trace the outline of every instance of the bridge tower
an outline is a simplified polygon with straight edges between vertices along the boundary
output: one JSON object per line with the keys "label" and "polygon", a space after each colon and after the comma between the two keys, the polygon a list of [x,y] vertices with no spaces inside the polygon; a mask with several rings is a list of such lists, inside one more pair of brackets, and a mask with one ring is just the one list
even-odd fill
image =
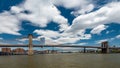
{"label": "bridge tower", "polygon": [[83,53],[86,53],[86,48],[84,47]]}
{"label": "bridge tower", "polygon": [[101,44],[101,52],[104,53],[109,53],[109,46],[107,41],[103,42]]}
{"label": "bridge tower", "polygon": [[28,55],[33,55],[33,51],[32,47],[33,49],[32,41],[33,35],[31,34],[28,35],[29,41],[28,47],[29,47],[28,51]]}

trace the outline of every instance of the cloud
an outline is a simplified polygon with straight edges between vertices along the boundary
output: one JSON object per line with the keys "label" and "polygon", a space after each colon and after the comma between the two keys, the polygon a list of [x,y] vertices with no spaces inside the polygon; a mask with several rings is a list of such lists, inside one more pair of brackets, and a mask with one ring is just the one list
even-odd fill
{"label": "cloud", "polygon": [[100,44],[100,43],[105,41],[112,42],[118,40],[116,39],[120,39],[120,35],[116,35],[118,36],[110,37],[112,38],[103,39],[95,41],[96,44]]}
{"label": "cloud", "polygon": [[85,45],[89,43],[87,43],[77,43],[80,45]]}
{"label": "cloud", "polygon": [[[37,1],[29,0],[25,0],[25,2],[21,4],[16,6],[12,6],[11,8],[11,12],[16,14],[17,17],[22,20],[27,20],[34,24],[35,25],[41,27],[46,27],[48,23],[52,22],[52,21],[58,24],[59,24],[60,28],[60,31],[63,31],[69,26],[68,21],[65,17],[62,16],[60,11],[55,7],[57,6],[53,6],[55,5],[49,0],[35,0]],[[25,14],[27,13],[23,13],[24,11],[28,11],[30,13]]]}
{"label": "cloud", "polygon": [[74,43],[78,41],[79,40],[81,40],[77,37],[72,37],[74,38],[68,37],[62,37],[56,40],[56,41],[62,44],[69,43]]}
{"label": "cloud", "polygon": [[108,39],[104,39],[96,41],[97,44],[99,44],[105,41],[108,41]]}
{"label": "cloud", "polygon": [[108,27],[104,25],[98,25],[98,26],[92,29],[91,32],[93,34],[99,34]]}
{"label": "cloud", "polygon": [[92,4],[88,4],[90,5],[87,5],[78,10],[73,11],[70,13],[77,17],[78,16],[82,14],[85,14],[90,12],[94,9],[94,5]]}
{"label": "cloud", "polygon": [[[86,13],[87,12],[91,12],[89,11],[93,10],[94,6],[92,3],[92,1],[82,0],[73,0],[75,1],[71,0],[48,0],[50,1],[46,0],[35,0],[37,1],[29,0],[25,0],[24,2],[16,6],[12,6],[11,8],[11,12],[14,13],[15,13],[16,16],[21,20],[27,20],[33,23],[34,25],[42,27],[46,27],[48,23],[50,23],[52,21],[59,24],[60,28],[59,31],[63,31],[67,29],[68,29],[69,26],[68,21],[65,17],[62,16],[60,11],[58,10],[56,6],[62,6],[69,9],[74,9],[74,11],[70,13],[76,15],[77,13],[77,15]],[[22,12],[24,12],[24,11],[28,11],[31,12],[27,14]],[[71,2],[73,3],[70,3]]]}
{"label": "cloud", "polygon": [[25,38],[21,39],[15,39],[19,42],[23,42],[28,41],[28,38]]}
{"label": "cloud", "polygon": [[120,35],[118,35],[112,38],[106,39],[109,41],[113,41],[117,39],[120,39]]}
{"label": "cloud", "polygon": [[12,12],[10,13],[16,13],[17,14],[22,12],[23,10],[24,12],[24,9],[17,6],[12,6],[10,11]]}
{"label": "cloud", "polygon": [[60,35],[57,31],[47,30],[35,30],[34,33],[37,33],[39,35],[46,36],[44,37],[56,38],[60,36]]}
{"label": "cloud", "polygon": [[102,42],[107,41],[111,42],[117,39],[120,39],[120,35],[117,35],[117,36],[109,38],[96,41],[94,41],[98,44]]}
{"label": "cloud", "polygon": [[79,32],[73,34],[73,33],[62,32],[62,33],[57,31],[47,30],[36,30],[33,32],[41,36],[43,36],[45,37],[45,39],[46,44],[61,44],[74,43],[80,40],[84,40],[82,39],[86,40],[84,39],[90,39],[91,37],[91,35],[89,34],[85,34],[85,31],[84,30],[80,30]]}
{"label": "cloud", "polygon": [[0,34],[4,33],[16,35],[20,35],[20,33],[18,32],[21,28],[19,26],[20,24],[19,19],[17,19],[14,15],[10,15],[12,14],[6,11],[2,13],[0,13]]}
{"label": "cloud", "polygon": [[[59,31],[47,30],[35,30],[34,33],[36,33],[41,36],[45,37],[45,41],[46,39],[47,43],[52,43],[50,44],[57,43],[61,44],[68,43],[74,43],[80,40],[87,39],[91,39],[91,34],[87,34],[85,30],[88,29],[92,29],[91,32],[93,34],[99,34],[108,27],[104,24],[108,24],[113,22],[118,23],[120,23],[120,18],[119,20],[120,14],[118,14],[120,11],[120,7],[119,9],[120,3],[120,2],[114,2],[107,4],[99,9],[95,11],[91,11],[95,8],[95,6],[92,2],[92,0],[71,0],[35,0],[37,1],[29,0],[25,0],[24,2],[18,5],[14,6],[12,6],[10,11],[8,12],[6,12],[0,13],[0,19],[1,23],[0,28],[0,34],[3,33],[13,34],[15,35],[19,35],[21,34],[17,32],[20,31],[21,28],[20,25],[23,20],[27,20],[31,22],[34,25],[41,27],[47,27],[47,24],[51,22],[55,22],[55,23],[59,24],[60,28]],[[76,16],[76,17],[73,21],[71,27],[68,23],[68,19],[61,15],[60,9],[59,11],[57,8],[57,6],[61,6],[67,8],[65,9],[70,9],[74,10],[70,13],[72,14]]]}
{"label": "cloud", "polygon": [[73,0],[75,1],[71,0],[51,0],[53,3],[54,4],[58,6],[60,6],[64,7],[68,9],[72,9],[75,10],[70,13],[76,16],[82,14],[86,14],[84,13],[89,12],[93,10],[94,6],[92,3],[92,0],[87,1],[89,0]]}
{"label": "cloud", "polygon": [[72,24],[67,31],[68,32],[74,32],[72,31],[77,32],[78,30],[85,29],[89,29],[94,28],[99,25],[107,24],[115,22],[113,23],[119,23],[120,25],[120,18],[119,20],[120,14],[118,14],[120,11],[120,7],[119,9],[120,3],[120,2],[113,2],[111,3],[110,3],[100,8],[100,9],[90,13],[81,15],[77,17],[74,19]]}
{"label": "cloud", "polygon": [[120,39],[120,35],[117,35],[116,38],[119,39]]}
{"label": "cloud", "polygon": [[2,40],[4,39],[0,37],[0,40]]}
{"label": "cloud", "polygon": [[[16,24],[17,27],[13,27],[14,29],[14,31],[12,32],[7,31],[4,33],[8,32],[7,33],[17,34],[17,35],[20,33],[16,33],[20,30],[20,25],[18,29],[18,26],[22,20],[27,20],[29,21],[34,25],[41,27],[46,27],[48,23],[52,22],[52,21],[58,24],[59,24],[60,28],[59,31],[63,31],[68,29],[69,26],[68,21],[65,17],[61,15],[61,12],[57,9],[56,5],[58,6],[62,6],[62,3],[65,8],[74,9],[75,7],[75,11],[82,10],[83,12],[83,8],[87,7],[86,5],[90,4],[92,5],[91,3],[86,0],[74,0],[76,1],[68,0],[48,0],[50,1],[46,0],[35,0],[37,1],[29,0],[25,0],[25,1],[18,5],[14,6],[12,6],[10,11],[7,13],[9,13],[8,15],[11,20],[11,15],[13,20],[14,19],[16,23],[13,24]],[[24,12],[27,11],[27,13]],[[68,3],[71,2],[73,3]],[[86,10],[85,11],[86,13]]]}

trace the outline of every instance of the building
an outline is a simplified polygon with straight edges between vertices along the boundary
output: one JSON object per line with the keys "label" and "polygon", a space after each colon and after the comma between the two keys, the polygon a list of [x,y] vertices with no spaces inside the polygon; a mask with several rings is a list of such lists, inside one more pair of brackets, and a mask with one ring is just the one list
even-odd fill
{"label": "building", "polygon": [[56,54],[59,52],[56,50],[51,50],[51,53]]}
{"label": "building", "polygon": [[11,51],[15,54],[25,54],[25,50],[22,48],[16,48],[18,49],[14,49]]}
{"label": "building", "polygon": [[11,52],[11,48],[2,48],[2,52],[5,52],[10,53]]}
{"label": "building", "polygon": [[46,54],[50,54],[51,52],[51,50],[44,50],[43,53]]}

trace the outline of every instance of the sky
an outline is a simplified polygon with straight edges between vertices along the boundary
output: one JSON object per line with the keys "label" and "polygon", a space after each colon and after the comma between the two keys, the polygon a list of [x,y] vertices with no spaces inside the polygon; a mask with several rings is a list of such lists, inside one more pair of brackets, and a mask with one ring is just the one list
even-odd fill
{"label": "sky", "polygon": [[115,46],[120,46],[120,0],[0,0],[0,44],[28,44],[28,39],[24,38],[28,36],[28,34],[34,34],[32,35],[36,38],[33,39],[33,44],[43,44],[43,40],[41,40],[41,38],[45,38],[45,44],[71,44],[96,46],[100,45],[100,43],[104,41],[108,41],[110,46],[117,45]]}

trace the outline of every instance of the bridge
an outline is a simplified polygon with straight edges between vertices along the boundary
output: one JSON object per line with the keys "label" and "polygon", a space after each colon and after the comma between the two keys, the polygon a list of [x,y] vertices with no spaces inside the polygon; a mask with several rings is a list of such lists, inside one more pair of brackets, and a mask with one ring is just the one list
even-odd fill
{"label": "bridge", "polygon": [[68,45],[70,44],[66,45],[68,44],[64,45],[36,45],[32,44],[33,35],[31,34],[28,35],[29,40],[29,44],[27,45],[13,44],[15,45],[8,44],[4,45],[6,44],[0,44],[0,47],[28,47],[29,48],[28,51],[28,55],[33,55],[33,49],[31,48],[36,47],[67,47],[80,48],[84,48],[84,54],[86,52],[86,48],[94,48],[101,49],[101,52],[104,53],[109,53],[109,49],[120,49],[120,47],[109,47],[108,42],[106,41],[101,43],[101,46],[87,46],[73,45]]}

